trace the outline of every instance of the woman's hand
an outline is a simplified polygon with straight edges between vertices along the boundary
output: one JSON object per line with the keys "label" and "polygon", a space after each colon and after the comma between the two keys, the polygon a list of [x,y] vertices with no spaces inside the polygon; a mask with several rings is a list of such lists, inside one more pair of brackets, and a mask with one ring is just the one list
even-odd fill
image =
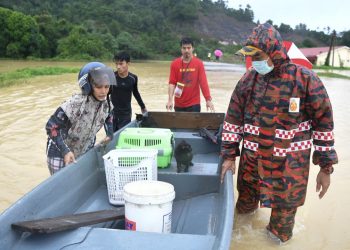
{"label": "woman's hand", "polygon": [[69,151],[64,157],[64,161],[65,165],[67,165],[73,162],[76,163],[75,157],[73,153],[74,152]]}
{"label": "woman's hand", "polygon": [[108,136],[107,136],[102,140],[101,140],[99,144],[102,146],[107,145],[112,139]]}

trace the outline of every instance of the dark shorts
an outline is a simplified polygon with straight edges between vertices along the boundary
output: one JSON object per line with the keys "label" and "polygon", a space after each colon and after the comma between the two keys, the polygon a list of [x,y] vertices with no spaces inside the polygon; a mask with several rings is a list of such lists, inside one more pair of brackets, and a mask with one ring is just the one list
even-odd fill
{"label": "dark shorts", "polygon": [[120,129],[127,125],[127,124],[131,122],[131,114],[122,115],[114,114],[113,127],[113,131],[115,132]]}
{"label": "dark shorts", "polygon": [[187,107],[175,107],[175,111],[178,112],[200,112],[201,108],[200,104],[196,104],[198,105],[195,105]]}

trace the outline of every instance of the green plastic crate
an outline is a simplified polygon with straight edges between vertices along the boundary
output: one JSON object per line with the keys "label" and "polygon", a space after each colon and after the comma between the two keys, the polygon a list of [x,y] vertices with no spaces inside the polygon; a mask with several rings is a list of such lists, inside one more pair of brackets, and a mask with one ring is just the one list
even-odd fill
{"label": "green plastic crate", "polygon": [[157,160],[157,164],[159,168],[164,168],[169,166],[171,162],[172,154],[173,156],[174,140],[173,133],[170,129],[156,128],[127,128],[121,132],[118,139],[116,147],[118,149],[124,149],[147,148],[154,148],[158,150]]}

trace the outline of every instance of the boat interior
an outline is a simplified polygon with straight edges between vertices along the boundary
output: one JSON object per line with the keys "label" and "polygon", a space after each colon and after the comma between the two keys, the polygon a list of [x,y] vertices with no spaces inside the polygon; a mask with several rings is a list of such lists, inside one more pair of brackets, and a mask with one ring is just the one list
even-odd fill
{"label": "boat interior", "polygon": [[[43,236],[35,234],[15,232],[12,230],[8,240],[17,240],[16,249],[33,249],[31,246],[53,249],[58,246],[68,250],[71,245],[75,249],[93,248],[93,246],[104,248],[114,247],[117,238],[120,249],[138,249],[140,243],[139,238],[147,242],[157,241],[153,245],[143,249],[159,249],[154,246],[163,247],[165,243],[168,249],[189,249],[188,245],[192,245],[197,249],[219,249],[225,235],[225,230],[232,230],[232,221],[227,221],[228,216],[233,218],[233,211],[228,211],[227,208],[233,207],[233,189],[232,176],[226,175],[224,184],[220,185],[219,166],[219,145],[200,135],[198,128],[171,128],[174,136],[175,146],[183,140],[192,146],[193,164],[186,173],[177,173],[176,158],[172,156],[170,165],[165,168],[158,168],[158,180],[170,183],[174,186],[176,196],[173,204],[171,234],[166,234],[139,232],[124,230],[124,220],[106,222],[63,232],[54,233]],[[116,208],[118,206],[110,204],[108,196],[104,163],[102,156],[114,148],[118,139],[118,131],[113,141],[106,146],[97,146],[79,159],[79,164],[74,164],[57,173],[55,179],[51,177],[27,195],[21,199],[22,205],[13,206],[10,210],[17,209],[21,216],[17,220],[28,220]],[[132,127],[138,126],[136,121],[127,126]],[[132,240],[137,233],[138,241]],[[173,248],[171,242],[175,243]],[[226,241],[230,240],[230,235]]]}

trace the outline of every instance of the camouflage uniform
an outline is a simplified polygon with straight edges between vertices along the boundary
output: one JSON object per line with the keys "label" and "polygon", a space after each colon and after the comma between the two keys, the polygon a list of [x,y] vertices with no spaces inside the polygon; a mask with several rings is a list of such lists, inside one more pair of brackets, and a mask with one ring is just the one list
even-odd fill
{"label": "camouflage uniform", "polygon": [[[269,55],[274,65],[274,70],[265,75],[259,74],[253,69],[245,74],[238,83],[232,95],[224,123],[222,138],[222,148],[221,153],[224,159],[233,159],[237,156],[240,156],[237,186],[239,193],[239,197],[236,205],[238,212],[249,212],[257,208],[260,201],[260,207],[268,207],[274,209],[286,209],[292,211],[288,230],[284,230],[279,237],[282,241],[288,240],[291,236],[296,208],[304,204],[308,179],[311,149],[314,145],[313,163],[322,167],[337,163],[337,155],[334,148],[332,107],[325,88],[322,82],[314,72],[298,65],[291,63],[279,34],[270,24],[262,24],[255,29],[244,45],[249,45],[259,48]],[[238,145],[243,138],[243,143],[241,153]]]}

